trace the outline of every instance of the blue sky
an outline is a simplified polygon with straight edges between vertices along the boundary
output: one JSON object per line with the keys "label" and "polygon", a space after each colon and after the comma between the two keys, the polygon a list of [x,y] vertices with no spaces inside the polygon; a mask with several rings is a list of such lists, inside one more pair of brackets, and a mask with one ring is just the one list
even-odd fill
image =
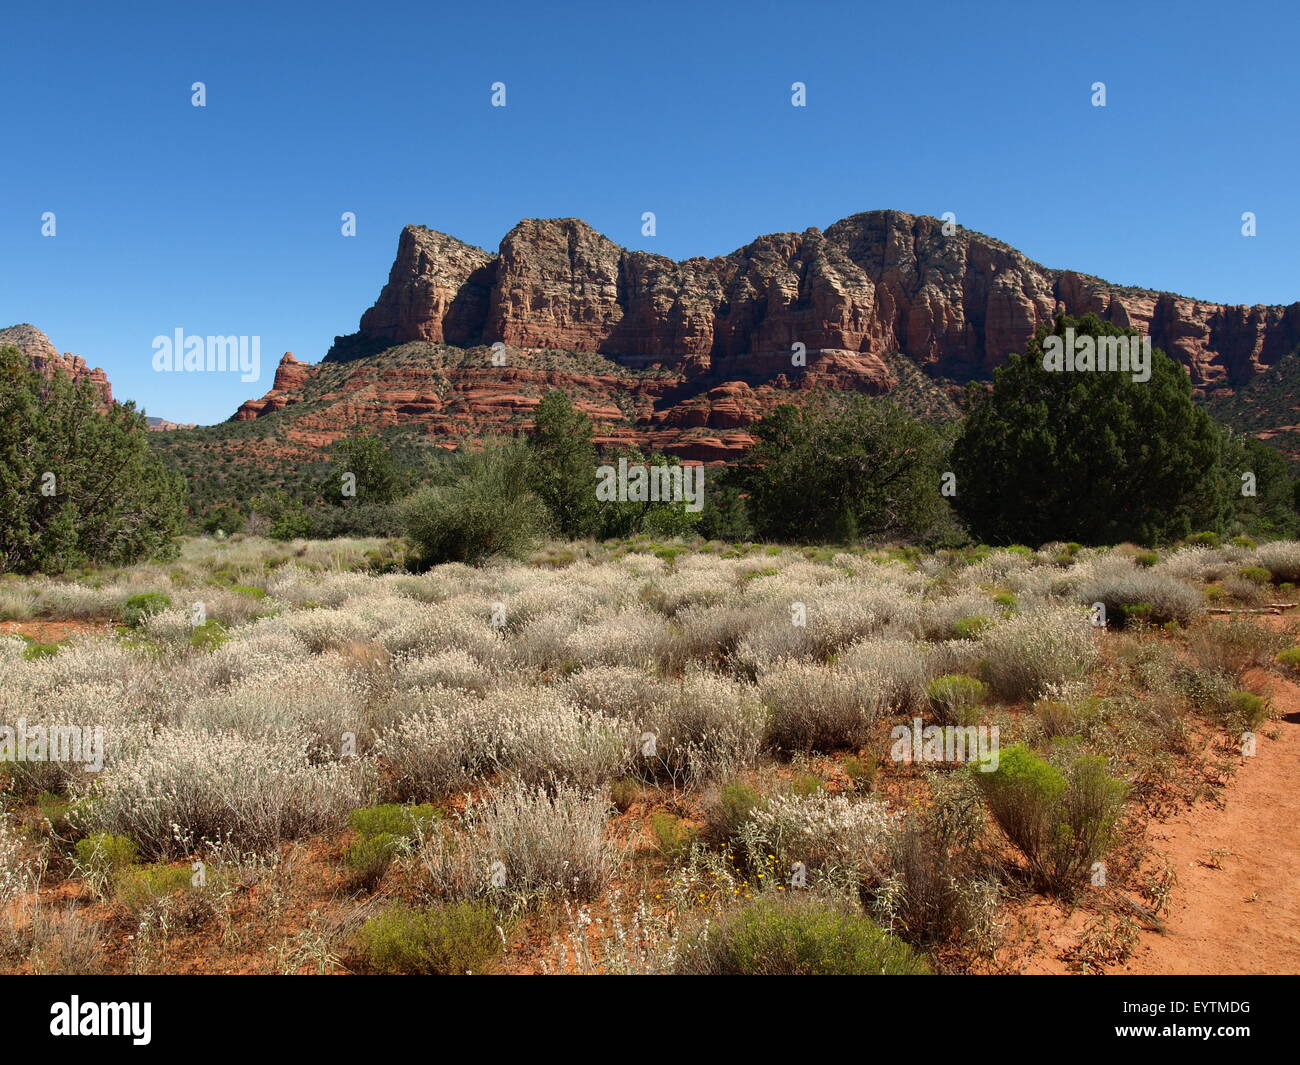
{"label": "blue sky", "polygon": [[[0,171],[0,326],[28,320],[108,373],[117,396],[174,421],[217,422],[266,389],[282,351],[317,362],[336,335],[351,332],[384,283],[402,224],[425,224],[491,249],[520,217],[580,216],[618,242],[679,258],[728,253],[762,233],[825,226],[854,212],[887,207],[935,215],[954,210],[961,224],[1007,241],[1041,263],[1224,303],[1289,303],[1300,299],[1300,144],[1295,136],[1300,70],[1293,57],[1300,17],[1290,5],[1184,3],[1048,5],[763,2],[545,5],[533,2],[345,4],[34,4],[6,11],[0,121],[9,150]],[[153,372],[151,339],[179,328],[195,334],[261,336],[263,379]],[[807,83],[808,107],[790,106],[791,82]],[[490,107],[492,82],[507,83],[507,107]],[[342,212],[357,212],[357,237],[340,236]],[[1258,236],[1240,235],[1242,211],[1256,212]],[[1106,82],[1107,107],[1090,106],[1092,82]],[[207,84],[207,107],[190,106],[192,82]],[[641,236],[641,212],[656,212],[657,236]],[[57,236],[40,235],[44,211],[56,213]]]}

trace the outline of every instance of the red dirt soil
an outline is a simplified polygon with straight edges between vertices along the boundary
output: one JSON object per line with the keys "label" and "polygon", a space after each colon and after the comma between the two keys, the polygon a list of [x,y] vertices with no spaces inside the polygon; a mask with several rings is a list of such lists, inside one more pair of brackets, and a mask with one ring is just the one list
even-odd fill
{"label": "red dirt soil", "polygon": [[1217,809],[1202,803],[1150,828],[1150,839],[1168,859],[1178,877],[1167,918],[1168,932],[1144,931],[1130,959],[1106,970],[1111,973],[1158,974],[1294,974],[1300,971],[1300,817],[1294,807],[1300,792],[1300,686],[1263,670],[1250,672],[1243,686],[1270,697],[1282,717],[1261,727],[1255,756],[1247,758],[1226,791],[1223,806]]}
{"label": "red dirt soil", "polygon": [[55,643],[65,640],[74,634],[101,634],[111,631],[112,625],[108,622],[79,620],[57,621],[30,620],[32,621],[0,621],[0,635],[10,635],[14,634],[26,636],[41,643]]}

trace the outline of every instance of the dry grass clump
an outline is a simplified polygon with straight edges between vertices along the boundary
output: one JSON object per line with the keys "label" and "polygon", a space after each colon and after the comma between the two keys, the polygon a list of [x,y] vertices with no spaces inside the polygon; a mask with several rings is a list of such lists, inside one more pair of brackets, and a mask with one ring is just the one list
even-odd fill
{"label": "dry grass clump", "polygon": [[145,750],[96,779],[89,791],[92,801],[82,807],[80,827],[89,832],[105,832],[132,838],[146,857],[159,859],[190,854],[203,841],[233,840],[248,850],[265,851],[281,842],[343,824],[349,810],[365,804],[373,792],[371,766],[359,758],[317,764],[310,757],[310,737],[275,736],[252,740],[238,733],[166,728],[160,731]]}
{"label": "dry grass clump", "polygon": [[603,792],[590,792],[567,784],[548,789],[514,780],[467,806],[455,827],[436,823],[421,833],[416,851],[417,862],[432,892],[446,898],[487,898],[510,908],[532,904],[542,898],[555,894],[581,899],[592,898],[604,888],[617,869],[622,848],[607,836],[608,796]]}
{"label": "dry grass clump", "polygon": [[1040,605],[993,626],[976,641],[981,650],[985,679],[996,696],[1008,701],[1033,700],[1041,696],[1049,685],[1064,683],[1084,676],[1095,666],[1098,656],[1094,632],[1085,609]]}
{"label": "dry grass clump", "polygon": [[778,663],[760,678],[758,685],[760,695],[770,711],[766,741],[774,749],[788,753],[856,748],[866,743],[884,710],[884,692],[881,678],[873,673],[850,667],[830,668],[803,661],[786,661]]}
{"label": "dry grass clump", "polygon": [[1136,613],[1155,623],[1174,621],[1185,624],[1204,610],[1204,598],[1200,591],[1183,580],[1155,569],[1142,569],[1122,557],[1110,557],[1085,564],[1076,591],[1076,600],[1088,606],[1100,601],[1105,605],[1108,622],[1121,625],[1128,614]]}
{"label": "dry grass clump", "polygon": [[393,722],[376,740],[375,753],[394,777],[393,790],[398,800],[442,797],[492,773],[509,772],[525,780],[538,782],[567,781],[593,787],[617,777],[634,756],[636,731],[628,722],[574,705],[558,690],[541,687],[515,686],[493,690],[481,696],[468,692],[438,688],[397,695],[389,712]]}

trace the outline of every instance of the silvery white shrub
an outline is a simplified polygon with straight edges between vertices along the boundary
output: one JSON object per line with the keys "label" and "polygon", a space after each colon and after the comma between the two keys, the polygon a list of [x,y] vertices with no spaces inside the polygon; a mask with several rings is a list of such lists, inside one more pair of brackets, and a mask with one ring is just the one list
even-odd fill
{"label": "silvery white shrub", "polygon": [[1097,661],[1096,631],[1090,622],[1087,608],[1036,605],[1022,613],[996,624],[984,633],[978,641],[988,682],[996,695],[1007,700],[1039,698],[1046,685],[1061,683],[1079,678],[1091,670]]}
{"label": "silvery white shrub", "polygon": [[283,842],[340,826],[350,810],[367,804],[373,795],[373,772],[370,763],[361,757],[325,763],[312,762],[309,737],[277,734],[254,740],[233,732],[164,728],[145,749],[100,775],[88,790],[92,801],[83,808],[81,827],[88,832],[105,832],[132,837],[147,858],[165,858],[190,854],[204,841],[232,840],[245,849],[264,852]]}

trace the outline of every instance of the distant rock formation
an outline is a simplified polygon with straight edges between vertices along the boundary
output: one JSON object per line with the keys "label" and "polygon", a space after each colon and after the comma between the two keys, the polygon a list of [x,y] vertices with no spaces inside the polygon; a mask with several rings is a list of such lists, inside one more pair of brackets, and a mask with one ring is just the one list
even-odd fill
{"label": "distant rock formation", "polygon": [[728,256],[682,260],[622,248],[578,219],[523,220],[506,235],[496,256],[420,225],[404,228],[388,282],[352,337],[341,338],[326,359],[339,361],[412,340],[443,342],[463,347],[499,341],[523,349],[550,348],[603,354],[632,365],[652,363],[717,379],[790,369],[790,345],[837,353],[839,367],[885,383],[869,357],[900,351],[933,375],[962,380],[985,378],[1061,308],[1071,314],[1092,313],[1123,327],[1138,329],[1188,368],[1194,387],[1204,392],[1241,385],[1300,346],[1300,306],[1223,306],[1156,291],[1116,286],[1086,274],[1043,268],[1004,243],[958,227],[948,236],[940,219],[876,210],[843,219],[826,229],[763,236]]}
{"label": "distant rock formation", "polygon": [[113,402],[111,386],[104,371],[99,368],[90,368],[82,356],[69,353],[60,354],[45,334],[40,329],[30,324],[24,323],[0,329],[0,348],[12,346],[25,356],[34,368],[49,376],[58,369],[75,381],[89,380],[99,392],[103,403],[106,407]]}

